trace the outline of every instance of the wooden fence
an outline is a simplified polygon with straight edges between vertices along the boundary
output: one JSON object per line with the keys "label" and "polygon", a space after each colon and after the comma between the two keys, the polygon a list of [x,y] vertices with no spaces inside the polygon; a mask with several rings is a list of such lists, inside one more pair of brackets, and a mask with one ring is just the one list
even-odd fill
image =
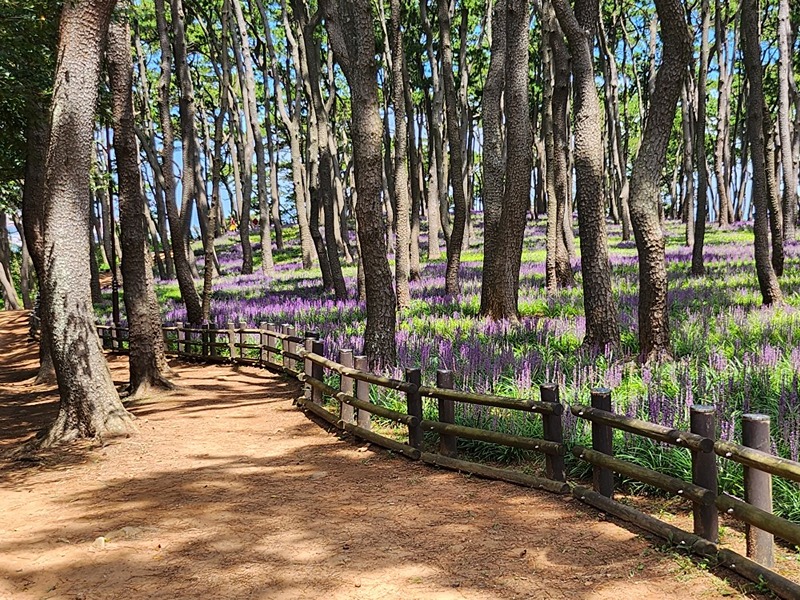
{"label": "wooden fence", "polygon": [[[800,463],[770,455],[770,423],[767,415],[748,414],[742,417],[743,445],[716,439],[715,407],[708,405],[691,406],[689,432],[613,413],[610,389],[592,389],[590,406],[574,405],[568,408],[574,416],[591,423],[592,447],[574,446],[571,453],[592,466],[592,487],[567,483],[564,470],[563,409],[557,384],[540,385],[540,401],[454,391],[452,371],[438,370],[436,387],[422,385],[420,368],[406,369],[403,381],[370,373],[365,356],[354,356],[352,350],[340,349],[336,361],[325,358],[319,336],[311,331],[299,336],[293,326],[262,323],[255,329],[229,323],[223,330],[208,326],[186,328],[180,323],[163,329],[168,354],[186,359],[257,365],[292,376],[304,384],[304,394],[295,401],[303,409],[336,428],[410,458],[438,466],[563,494],[571,493],[581,501],[657,535],[674,544],[770,588],[779,598],[800,599],[800,585],[774,572],[773,536],[800,547],[800,526],[772,513],[772,475],[800,483]],[[686,481],[613,457],[613,430],[622,431],[686,449],[692,454],[692,481]],[[691,533],[613,500],[615,473],[692,501],[693,527]],[[546,459],[544,477],[464,460],[458,457],[458,439],[482,441],[542,453]],[[541,416],[543,439],[455,424],[456,403],[512,410]],[[719,512],[745,524],[747,557],[719,545]],[[744,500],[718,492],[718,468],[724,460],[744,465]],[[98,324],[98,332],[106,349],[126,352],[128,329]],[[370,402],[370,386],[393,390],[405,400],[405,412]],[[405,442],[373,430],[373,416],[389,420],[408,430]],[[437,420],[425,419],[423,413],[423,398],[436,400]],[[438,433],[438,446],[426,448],[425,432]],[[338,375],[338,388],[325,382],[325,372]],[[326,398],[335,405],[335,413],[325,407]]]}

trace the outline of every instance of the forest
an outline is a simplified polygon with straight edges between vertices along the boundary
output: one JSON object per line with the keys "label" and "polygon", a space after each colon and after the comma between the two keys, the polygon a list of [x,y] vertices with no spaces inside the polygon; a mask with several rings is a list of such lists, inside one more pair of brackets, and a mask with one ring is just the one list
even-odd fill
{"label": "forest", "polygon": [[[457,389],[533,399],[541,382],[558,382],[565,402],[578,401],[597,385],[612,388],[617,411],[675,428],[687,425],[692,403],[716,405],[721,438],[739,439],[738,416],[751,411],[771,415],[773,452],[796,461],[800,452],[798,179],[800,168],[800,5],[789,0],[387,0],[74,0],[6,0],[0,7],[0,294],[5,310],[34,309],[42,327],[38,381],[57,383],[61,404],[56,418],[26,448],[47,448],[72,439],[132,433],[128,403],[173,387],[161,325],[288,323],[320,334],[327,354],[346,347],[366,356],[372,369],[390,375],[418,366],[429,380],[439,368],[454,371]],[[96,332],[97,323],[129,327],[130,381],[125,390],[115,388]],[[641,465],[662,464],[677,475],[691,469],[684,453],[624,439],[620,446]],[[796,518],[800,513],[796,484],[776,488],[776,512]],[[527,421],[463,414],[462,419],[491,419],[496,430],[525,431]],[[471,452],[489,462],[519,459],[477,443]],[[588,432],[572,420],[565,435],[578,444]],[[728,474],[731,490],[741,485],[741,471]]]}

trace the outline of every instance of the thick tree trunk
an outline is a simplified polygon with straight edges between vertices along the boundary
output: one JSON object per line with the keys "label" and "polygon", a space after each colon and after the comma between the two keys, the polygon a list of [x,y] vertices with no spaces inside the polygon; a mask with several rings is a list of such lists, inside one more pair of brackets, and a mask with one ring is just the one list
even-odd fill
{"label": "thick tree trunk", "polygon": [[502,237],[501,222],[506,167],[502,124],[503,120],[501,100],[505,86],[506,64],[506,0],[496,0],[493,7],[490,61],[483,93],[483,134],[484,138],[483,159],[484,246],[481,294],[481,314],[488,315],[492,286],[496,283],[499,263],[502,259],[499,255],[499,244]]}
{"label": "thick tree trunk", "polygon": [[127,21],[115,20],[109,24],[106,56],[112,94],[115,150],[119,191],[121,242],[125,249],[122,259],[122,270],[124,285],[124,300],[129,329],[130,397],[144,396],[153,389],[170,389],[174,386],[165,378],[168,371],[165,355],[159,308],[155,292],[152,268],[152,258],[147,242],[146,209],[139,171],[138,152],[134,127],[132,65],[130,49],[130,30]]}
{"label": "thick tree trunk", "polygon": [[[173,259],[181,296],[186,307],[188,322],[196,324],[202,322],[202,310],[199,296],[194,285],[186,249],[186,237],[188,233],[188,227],[178,210],[175,197],[175,178],[173,165],[174,157],[174,134],[172,122],[170,85],[172,66],[172,49],[166,22],[164,0],[154,0],[161,55],[159,86],[159,108],[162,136],[161,165],[164,181],[164,197],[169,225]],[[187,211],[188,207],[184,205],[182,210]]]}
{"label": "thick tree trunk", "polygon": [[497,254],[494,277],[491,281],[484,278],[484,285],[489,285],[485,314],[494,319],[518,320],[518,295],[522,248],[527,214],[530,198],[532,159],[532,135],[529,114],[528,87],[529,7],[527,0],[505,0],[506,20],[505,87],[504,93],[505,101],[507,145],[506,179],[499,225],[502,231],[495,246]]}
{"label": "thick tree trunk", "polygon": [[753,168],[752,201],[755,210],[754,237],[756,271],[764,305],[778,304],[782,302],[782,296],[777,277],[770,261],[769,220],[768,214],[769,206],[767,175],[767,167],[765,158],[763,70],[759,36],[760,13],[758,0],[741,0],[741,46],[745,68],[745,73],[749,87],[749,96],[747,104],[747,134]]}
{"label": "thick tree trunk", "polygon": [[655,79],[654,89],[648,109],[646,124],[639,152],[633,166],[630,188],[631,214],[639,258],[639,307],[638,311],[640,354],[644,361],[669,353],[670,346],[667,295],[668,288],[665,253],[665,241],[659,214],[661,177],[666,161],[666,151],[691,52],[691,41],[681,0],[656,0],[656,7],[661,24],[661,36],[663,41],[662,62]]}
{"label": "thick tree trunk", "polygon": [[59,46],[53,98],[52,123],[46,170],[46,199],[43,224],[44,268],[41,286],[45,318],[49,325],[45,330],[51,344],[60,395],[59,413],[54,422],[32,442],[31,447],[43,447],[80,437],[103,437],[129,434],[133,429],[130,416],[121,404],[106,363],[95,328],[89,288],[89,173],[101,54],[114,2],[81,0],[64,5],[61,16]]}
{"label": "thick tree trunk", "polygon": [[618,346],[620,341],[617,307],[612,292],[602,181],[603,171],[603,148],[599,107],[593,68],[592,49],[593,33],[597,24],[598,4],[596,0],[577,0],[575,15],[566,0],[552,0],[560,24],[567,37],[573,59],[574,97],[574,153],[576,176],[576,199],[578,207],[586,328],[586,334],[583,343],[586,348],[601,349],[608,346]]}
{"label": "thick tree trunk", "polygon": [[445,288],[448,295],[455,296],[460,293],[460,281],[459,274],[462,248],[467,212],[467,208],[462,176],[464,162],[461,143],[460,120],[460,108],[453,70],[453,52],[451,40],[451,17],[448,2],[439,2],[438,10],[440,37],[440,52],[444,85],[447,136],[449,149],[449,171],[453,197],[454,211],[452,228],[447,245],[447,263],[445,277]]}
{"label": "thick tree trunk", "polygon": [[324,6],[327,27],[331,44],[350,86],[352,102],[352,136],[357,196],[356,213],[358,222],[359,254],[363,262],[367,320],[364,337],[364,351],[372,365],[394,365],[396,358],[396,303],[391,274],[386,256],[385,227],[381,207],[381,145],[382,127],[378,107],[378,95],[374,54],[375,44],[371,3],[367,0],[327,0]]}

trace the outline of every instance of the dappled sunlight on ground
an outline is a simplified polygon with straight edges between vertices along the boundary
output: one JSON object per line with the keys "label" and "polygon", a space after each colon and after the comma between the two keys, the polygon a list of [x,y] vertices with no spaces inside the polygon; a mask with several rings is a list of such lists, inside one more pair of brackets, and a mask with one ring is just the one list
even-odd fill
{"label": "dappled sunlight on ground", "polygon": [[[614,525],[572,499],[437,470],[331,434],[292,407],[292,398],[300,394],[298,384],[257,368],[174,364],[178,392],[142,400],[129,408],[137,417],[138,435],[106,446],[74,445],[64,452],[71,459],[63,462],[55,452],[35,462],[0,464],[0,598],[258,598],[451,599],[565,598],[576,599],[737,597],[741,594],[717,576],[660,552],[638,534]],[[0,314],[0,449],[11,447],[56,411],[53,390],[34,388],[26,379],[35,373],[34,348],[20,339],[22,318]],[[124,384],[126,358],[111,357],[115,382]]]}

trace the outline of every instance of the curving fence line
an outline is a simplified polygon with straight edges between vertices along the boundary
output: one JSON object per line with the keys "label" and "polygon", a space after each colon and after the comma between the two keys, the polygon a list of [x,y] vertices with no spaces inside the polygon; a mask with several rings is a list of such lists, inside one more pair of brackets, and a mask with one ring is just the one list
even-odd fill
{"label": "curving fence line", "polygon": [[[767,415],[747,414],[742,417],[743,445],[716,439],[715,407],[706,404],[690,407],[690,431],[678,430],[612,412],[611,390],[600,388],[592,390],[589,405],[568,406],[571,414],[592,424],[592,447],[574,446],[571,453],[592,466],[592,487],[567,482],[564,474],[563,410],[557,384],[541,384],[539,401],[453,390],[453,372],[438,370],[436,387],[422,386],[420,368],[406,369],[403,381],[370,373],[365,356],[354,356],[352,349],[339,349],[337,362],[325,357],[317,334],[308,331],[300,337],[293,326],[262,323],[255,329],[228,323],[223,330],[211,326],[189,327],[179,324],[163,327],[167,354],[181,359],[255,365],[284,373],[304,383],[304,394],[295,401],[299,407],[335,428],[413,459],[450,469],[572,496],[758,583],[767,585],[774,594],[788,600],[800,599],[800,585],[774,571],[774,536],[800,547],[800,525],[772,514],[772,475],[800,483],[800,464],[770,454],[770,421]],[[687,449],[692,455],[692,482],[680,479],[613,457],[613,430],[618,430]],[[694,530],[688,532],[614,500],[615,473],[692,501]],[[540,439],[455,424],[456,402],[540,415],[544,438]],[[542,453],[545,459],[544,477],[464,460],[458,457],[458,439],[482,441]],[[747,557],[719,545],[719,512],[745,524]],[[719,463],[733,461],[744,466],[744,499],[718,492]],[[100,324],[96,327],[105,349],[127,353],[127,327]],[[404,412],[369,402],[371,385],[393,390],[406,399]],[[388,437],[372,428],[373,415],[407,428],[407,442]],[[437,420],[423,418],[423,399],[436,400]],[[425,444],[425,432],[435,432],[439,441],[434,449]],[[336,388],[325,381],[326,373],[338,375],[339,384]],[[37,338],[38,321],[31,317],[31,339]],[[334,413],[325,406],[326,399],[336,407]]]}

